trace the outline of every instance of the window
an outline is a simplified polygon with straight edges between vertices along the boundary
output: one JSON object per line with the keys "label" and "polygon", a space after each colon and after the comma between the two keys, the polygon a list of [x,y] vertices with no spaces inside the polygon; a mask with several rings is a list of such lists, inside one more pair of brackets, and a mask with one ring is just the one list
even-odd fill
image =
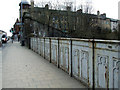
{"label": "window", "polygon": [[53,21],[55,21],[55,17],[53,17]]}
{"label": "window", "polygon": [[6,35],[3,35],[2,38],[6,38]]}
{"label": "window", "polygon": [[106,24],[108,24],[108,21],[106,21]]}
{"label": "window", "polygon": [[67,21],[67,17],[65,17],[65,21]]}
{"label": "window", "polygon": [[65,23],[65,30],[67,28]]}
{"label": "window", "polygon": [[55,28],[58,28],[58,26],[59,25],[55,24]]}

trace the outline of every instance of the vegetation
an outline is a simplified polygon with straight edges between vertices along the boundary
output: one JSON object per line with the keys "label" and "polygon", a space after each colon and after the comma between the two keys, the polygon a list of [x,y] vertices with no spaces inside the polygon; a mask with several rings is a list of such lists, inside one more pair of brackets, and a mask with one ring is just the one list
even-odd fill
{"label": "vegetation", "polygon": [[[83,6],[81,4],[81,9],[79,11],[75,12],[74,12],[70,10],[58,10],[50,9],[48,8],[52,6],[49,6],[48,4],[44,7],[46,8],[35,7],[31,10],[33,11],[29,10],[26,14],[24,12],[24,26],[25,36],[34,36],[30,34],[33,33],[37,36],[40,37],[46,36],[55,37],[69,37],[76,38],[97,39],[107,39],[118,40],[120,36],[120,30],[115,30],[113,33],[112,31],[108,29],[104,29],[100,27],[96,21],[98,20],[97,17],[98,19],[97,15],[89,14],[87,13],[92,13],[92,5],[91,7],[88,3],[84,8],[85,9],[84,12],[85,12],[84,14],[82,10]],[[42,2],[41,5],[43,6]],[[26,15],[29,14],[31,15]]]}

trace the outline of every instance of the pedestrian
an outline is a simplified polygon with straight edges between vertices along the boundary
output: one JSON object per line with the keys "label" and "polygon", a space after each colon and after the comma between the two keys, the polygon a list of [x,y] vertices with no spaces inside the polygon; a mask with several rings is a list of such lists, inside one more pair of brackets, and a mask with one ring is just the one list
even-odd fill
{"label": "pedestrian", "polygon": [[11,40],[12,38],[12,42],[13,44],[14,36],[14,35],[12,35]]}
{"label": "pedestrian", "polygon": [[20,39],[20,35],[18,33],[18,43]]}

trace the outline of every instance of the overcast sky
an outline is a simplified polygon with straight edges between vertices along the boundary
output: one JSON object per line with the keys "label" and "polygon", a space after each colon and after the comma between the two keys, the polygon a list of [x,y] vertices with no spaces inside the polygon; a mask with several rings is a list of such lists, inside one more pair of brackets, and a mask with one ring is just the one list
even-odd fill
{"label": "overcast sky", "polygon": [[[9,31],[11,27],[13,27],[14,24],[17,18],[19,18],[19,4],[21,0],[1,0],[0,3],[0,30],[3,30],[7,32],[8,34],[9,35],[10,35]],[[118,1],[120,1],[120,0],[92,0],[92,2],[93,3],[94,11],[95,15],[98,9],[99,10],[101,14],[104,13],[106,13],[107,17],[111,18],[118,19]],[[36,2],[34,3],[41,1],[41,0],[34,0]],[[80,0],[78,0],[76,0],[76,4],[77,4]],[[59,0],[59,2],[64,1],[66,0]],[[87,0],[82,0],[81,1],[83,2]],[[70,1],[74,1],[72,0],[67,0]],[[30,2],[30,0],[27,1]],[[42,0],[42,1],[46,1],[44,0]],[[91,1],[91,0],[89,0],[88,1],[90,1]],[[52,0],[54,1],[56,0]],[[49,0],[46,0],[47,1]]]}

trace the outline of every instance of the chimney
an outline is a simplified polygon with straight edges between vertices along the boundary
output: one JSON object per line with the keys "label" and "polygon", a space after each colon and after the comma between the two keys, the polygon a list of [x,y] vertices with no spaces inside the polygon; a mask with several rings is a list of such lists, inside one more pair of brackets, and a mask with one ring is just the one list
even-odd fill
{"label": "chimney", "polygon": [[71,7],[69,6],[67,6],[66,9],[67,11],[71,11]]}
{"label": "chimney", "polygon": [[47,4],[45,5],[45,9],[49,10],[47,9],[49,9],[49,5]]}
{"label": "chimney", "polygon": [[76,11],[79,13],[82,13],[82,9],[80,9]]}
{"label": "chimney", "polygon": [[35,7],[34,6],[34,0],[31,0],[31,8]]}
{"label": "chimney", "polygon": [[106,18],[106,13],[103,13],[103,17]]}
{"label": "chimney", "polygon": [[100,14],[100,11],[97,11],[97,16],[101,15]]}

